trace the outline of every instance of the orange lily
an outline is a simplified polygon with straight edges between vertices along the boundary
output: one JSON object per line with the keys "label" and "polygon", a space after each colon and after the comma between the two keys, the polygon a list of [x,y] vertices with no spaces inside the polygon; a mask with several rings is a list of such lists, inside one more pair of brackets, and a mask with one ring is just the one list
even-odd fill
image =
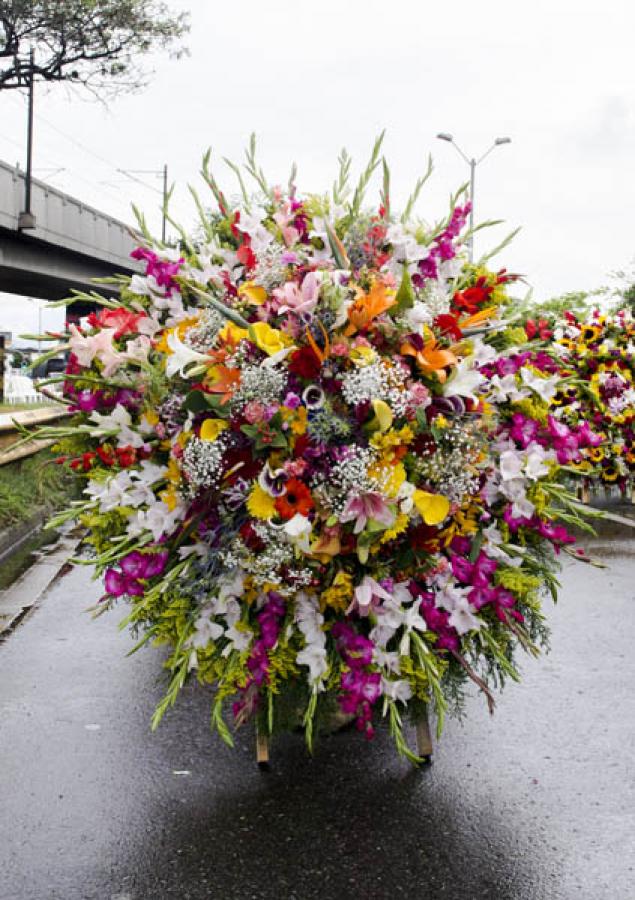
{"label": "orange lily", "polygon": [[447,378],[446,367],[457,365],[458,360],[454,353],[446,349],[439,348],[435,337],[432,335],[426,340],[421,339],[421,347],[416,346],[413,342],[409,341],[404,342],[400,349],[401,354],[414,357],[418,367],[425,373],[435,375],[442,384]]}
{"label": "orange lily", "polygon": [[221,401],[224,405],[232,397],[238,384],[240,383],[241,375],[239,370],[222,365],[218,365],[208,369],[208,378],[213,378],[212,384],[208,384],[208,390],[213,393],[217,394],[221,394]]}
{"label": "orange lily", "polygon": [[357,331],[367,326],[372,320],[391,307],[395,302],[395,290],[389,289],[381,280],[376,280],[367,294],[362,291],[358,292],[356,299],[348,310],[349,324],[343,334],[350,337]]}

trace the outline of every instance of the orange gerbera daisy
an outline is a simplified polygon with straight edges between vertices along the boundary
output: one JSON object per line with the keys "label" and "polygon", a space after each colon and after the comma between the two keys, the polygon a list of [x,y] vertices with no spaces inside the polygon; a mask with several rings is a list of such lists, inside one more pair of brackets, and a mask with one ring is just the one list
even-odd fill
{"label": "orange gerbera daisy", "polygon": [[297,514],[305,516],[314,508],[314,503],[309,489],[303,482],[296,478],[290,478],[286,484],[286,493],[275,499],[275,506],[278,513],[283,519],[290,520]]}

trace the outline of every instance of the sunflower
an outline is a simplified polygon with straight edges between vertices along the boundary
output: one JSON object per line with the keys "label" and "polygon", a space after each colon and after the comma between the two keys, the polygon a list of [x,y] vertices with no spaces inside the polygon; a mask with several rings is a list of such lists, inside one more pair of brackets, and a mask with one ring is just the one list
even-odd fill
{"label": "sunflower", "polygon": [[614,482],[620,477],[620,473],[617,467],[612,464],[610,464],[601,470],[601,476],[604,481],[610,482]]}
{"label": "sunflower", "polygon": [[296,478],[290,478],[286,484],[286,493],[275,499],[275,507],[278,513],[283,519],[290,520],[297,514],[305,516],[314,508],[314,503],[309,489],[303,482]]}
{"label": "sunflower", "polygon": [[588,455],[594,463],[600,462],[604,459],[605,455],[605,449],[601,446],[590,448]]}
{"label": "sunflower", "polygon": [[600,336],[601,332],[601,328],[592,325],[586,324],[581,330],[580,334],[579,339],[585,343],[589,343],[595,340]]}

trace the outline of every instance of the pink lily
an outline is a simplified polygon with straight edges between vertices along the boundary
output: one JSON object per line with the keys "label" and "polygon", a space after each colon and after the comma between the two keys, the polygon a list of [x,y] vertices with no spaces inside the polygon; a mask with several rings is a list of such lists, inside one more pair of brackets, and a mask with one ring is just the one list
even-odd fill
{"label": "pink lily", "polygon": [[349,499],[343,512],[340,517],[340,521],[344,523],[355,520],[354,534],[359,534],[366,526],[370,519],[388,526],[392,525],[394,518],[394,513],[389,507],[381,494],[377,492],[365,492]]}

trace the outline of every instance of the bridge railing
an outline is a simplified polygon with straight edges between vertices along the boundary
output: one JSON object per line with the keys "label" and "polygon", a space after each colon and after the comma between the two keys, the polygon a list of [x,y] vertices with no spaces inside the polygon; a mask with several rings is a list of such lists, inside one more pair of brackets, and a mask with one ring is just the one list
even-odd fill
{"label": "bridge railing", "polygon": [[[37,179],[32,179],[31,209],[36,218],[36,227],[25,232],[31,237],[42,240],[73,252],[131,269],[138,267],[130,257],[130,253],[137,244],[131,232],[132,227]],[[19,213],[24,209],[24,172],[0,160],[0,227],[17,232]]]}

